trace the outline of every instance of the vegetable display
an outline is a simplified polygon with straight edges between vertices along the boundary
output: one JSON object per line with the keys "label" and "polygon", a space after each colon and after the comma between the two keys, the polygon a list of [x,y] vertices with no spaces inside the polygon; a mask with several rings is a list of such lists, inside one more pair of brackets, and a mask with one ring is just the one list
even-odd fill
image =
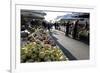
{"label": "vegetable display", "polygon": [[41,28],[37,29],[35,29],[33,33],[28,36],[28,40],[26,44],[22,46],[21,47],[21,63],[30,62],[42,62],[57,61],[64,61],[68,60],[68,59],[61,50],[55,43],[54,41],[46,31],[47,30],[44,30]]}

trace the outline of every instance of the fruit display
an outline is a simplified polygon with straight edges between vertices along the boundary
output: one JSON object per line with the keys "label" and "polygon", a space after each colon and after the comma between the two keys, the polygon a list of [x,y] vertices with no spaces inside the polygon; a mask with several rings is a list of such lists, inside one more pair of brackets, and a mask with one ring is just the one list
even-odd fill
{"label": "fruit display", "polygon": [[55,43],[54,41],[46,31],[47,30],[44,30],[41,28],[37,29],[35,29],[35,31],[31,34],[28,36],[28,40],[26,44],[23,46],[21,46],[21,63],[30,62],[41,62],[56,61],[64,61],[68,60],[68,59],[61,50]]}

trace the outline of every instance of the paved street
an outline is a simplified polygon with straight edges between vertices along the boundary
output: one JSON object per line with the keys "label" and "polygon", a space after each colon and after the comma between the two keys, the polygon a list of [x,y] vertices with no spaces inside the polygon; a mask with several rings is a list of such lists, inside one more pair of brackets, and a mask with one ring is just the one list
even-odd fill
{"label": "paved street", "polygon": [[[64,32],[58,30],[52,29],[52,32],[51,30],[52,34],[51,32],[52,35],[53,37],[56,41],[56,42],[60,43],[58,45],[62,46],[64,49],[63,48],[63,52],[66,51],[68,51],[65,53],[71,53],[69,54],[73,56],[73,58],[72,60],[74,60],[74,58],[75,58],[79,60],[89,59],[89,45],[86,44],[80,41],[72,39],[73,38],[67,37],[65,36]],[[70,57],[70,56],[69,55],[69,57]]]}

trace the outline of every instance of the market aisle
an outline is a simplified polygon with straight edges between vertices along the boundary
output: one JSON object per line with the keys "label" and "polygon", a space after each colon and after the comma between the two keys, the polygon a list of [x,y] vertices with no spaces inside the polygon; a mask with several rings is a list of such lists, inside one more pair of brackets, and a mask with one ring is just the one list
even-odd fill
{"label": "market aisle", "polygon": [[73,39],[69,37],[66,37],[64,33],[64,32],[58,30],[52,29],[52,32],[51,30],[53,38],[57,39],[55,40],[57,41],[65,48],[77,59],[80,60],[89,59],[89,45],[88,45],[84,43]]}

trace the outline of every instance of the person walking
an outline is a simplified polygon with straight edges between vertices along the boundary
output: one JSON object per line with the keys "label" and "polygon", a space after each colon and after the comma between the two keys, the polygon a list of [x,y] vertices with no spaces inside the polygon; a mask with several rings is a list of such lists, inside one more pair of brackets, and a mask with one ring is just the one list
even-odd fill
{"label": "person walking", "polygon": [[68,36],[69,32],[70,22],[69,20],[66,25],[66,30],[65,35]]}
{"label": "person walking", "polygon": [[77,20],[74,25],[73,30],[73,39],[76,39],[78,34],[78,26],[79,20]]}
{"label": "person walking", "polygon": [[55,30],[57,27],[57,25],[56,27],[57,23],[54,23]]}
{"label": "person walking", "polygon": [[48,23],[47,26],[49,32],[51,28],[51,23]]}
{"label": "person walking", "polygon": [[47,29],[47,24],[44,20],[42,23],[43,28],[46,29]]}

